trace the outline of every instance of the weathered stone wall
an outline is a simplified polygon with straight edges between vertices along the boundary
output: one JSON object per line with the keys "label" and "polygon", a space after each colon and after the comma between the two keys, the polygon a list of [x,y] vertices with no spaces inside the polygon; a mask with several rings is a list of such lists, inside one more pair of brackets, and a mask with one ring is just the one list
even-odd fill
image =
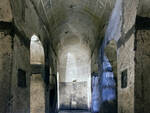
{"label": "weathered stone wall", "polygon": [[12,36],[10,35],[11,23],[12,19],[12,15],[11,8],[9,0],[0,0],[0,107],[0,113],[4,113],[9,112],[9,108],[11,99],[10,92],[11,82],[12,60],[12,42]]}
{"label": "weathered stone wall", "polygon": [[[25,45],[24,47],[24,44],[18,39],[22,38],[22,39],[25,37],[18,37],[16,34],[13,41],[13,60],[12,77],[12,85],[11,89],[12,101],[11,112],[16,113],[30,113],[30,77],[31,73],[30,64],[29,47],[28,49]],[[20,69],[24,71],[25,72],[25,76],[26,80],[24,80],[26,83],[27,84],[23,87],[18,86],[18,78],[19,80],[18,76],[18,69]],[[20,74],[19,76],[23,76],[23,74]]]}
{"label": "weathered stone wall", "polygon": [[12,60],[12,38],[11,36],[7,34],[8,35],[4,35],[4,32],[0,32],[0,113],[4,113],[9,109],[10,95],[10,90],[11,80],[11,76]]}
{"label": "weathered stone wall", "polygon": [[150,110],[150,106],[149,108],[150,102],[150,81],[150,75],[149,77],[150,71],[150,30],[137,30],[136,35],[135,50],[135,113],[148,113]]}
{"label": "weathered stone wall", "polygon": [[[12,11],[14,20],[15,28],[16,26],[16,31],[20,34],[26,38],[18,37],[22,40],[21,42],[25,45],[29,47],[30,45],[30,40],[33,35],[34,34],[38,36],[43,46],[45,55],[45,61],[47,69],[47,71],[50,65],[53,69],[55,74],[56,74],[56,55],[54,50],[51,45],[51,37],[49,32],[48,23],[44,20],[46,20],[45,13],[43,12],[43,8],[41,2],[38,4],[36,4],[40,2],[36,0],[11,0]],[[47,99],[46,106],[48,112],[49,109],[49,90],[50,90],[48,85],[46,91]],[[45,79],[48,84],[48,73],[45,74],[47,74],[46,76],[44,75],[46,79]],[[29,105],[28,105],[28,109],[30,109]],[[18,105],[18,110],[20,109]],[[28,90],[28,87],[25,89]],[[27,107],[24,107],[25,110]],[[30,97],[26,98],[29,99],[29,98]],[[18,101],[21,102],[21,101],[22,100]],[[22,65],[24,65],[23,63]],[[27,65],[26,67],[28,67]],[[20,95],[22,95],[21,93]],[[25,106],[27,106],[26,104]],[[43,60],[43,57],[42,58]]]}
{"label": "weathered stone wall", "polygon": [[[48,49],[48,53],[50,54],[49,56],[51,60],[52,58],[54,62],[55,60],[56,54],[53,47],[51,43],[52,43],[50,34],[48,30],[49,30],[48,25],[49,24],[45,22],[46,18],[44,13],[43,10],[42,5],[41,3],[37,5],[37,0],[11,0],[12,11],[14,20],[14,23],[16,27],[18,32],[26,37],[25,41],[26,40],[30,40],[33,35],[37,35],[39,38],[42,44],[44,49],[47,47]],[[30,46],[30,42],[29,41],[28,46]],[[45,45],[47,44],[48,46]]]}
{"label": "weathered stone wall", "polygon": [[[52,48],[52,44],[51,37],[49,31],[49,26],[47,22],[47,18],[45,17],[45,13],[43,7],[43,3],[42,5],[41,1],[33,0],[11,0],[12,9],[14,21],[15,26],[18,28],[18,32],[25,36],[25,39],[23,40],[27,46],[30,46],[30,40],[33,35],[34,34],[38,36],[43,46],[45,55],[45,63],[48,68],[51,67],[52,67],[53,72],[56,76],[57,70],[57,61],[56,63],[57,56],[55,51],[53,47]],[[28,44],[27,42],[28,40]]]}
{"label": "weathered stone wall", "polygon": [[[134,44],[135,40],[134,31],[134,27],[137,10],[139,0],[127,0],[123,1],[123,6],[122,27],[122,33],[121,37],[118,42],[118,48],[117,59],[118,83],[118,113],[134,113],[134,81],[135,73],[134,71],[135,67],[134,56],[135,58]],[[127,87],[125,88],[121,88],[121,85],[124,80],[121,80],[122,76],[122,72],[124,72],[127,68]]]}
{"label": "weathered stone wall", "polygon": [[45,86],[42,75],[40,74],[32,74],[30,84],[30,113],[45,113]]}
{"label": "weathered stone wall", "polygon": [[[118,72],[118,113],[134,113],[134,74],[135,76],[134,69],[134,65],[135,67],[134,60],[134,54],[135,56],[134,47],[134,35],[132,35],[130,39],[124,44],[119,48],[118,49],[117,64],[118,70],[117,68]],[[121,88],[121,81],[122,83],[121,76],[122,76],[121,73],[125,70],[127,69],[127,87],[125,88]]]}
{"label": "weathered stone wall", "polygon": [[10,4],[10,0],[0,0],[0,21],[4,21],[7,22],[5,21],[10,22],[12,21],[12,13]]}

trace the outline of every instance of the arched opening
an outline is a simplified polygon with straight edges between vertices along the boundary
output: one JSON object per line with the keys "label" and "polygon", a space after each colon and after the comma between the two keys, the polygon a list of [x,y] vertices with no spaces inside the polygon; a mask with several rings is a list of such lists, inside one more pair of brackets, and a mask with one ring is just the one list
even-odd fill
{"label": "arched opening", "polygon": [[30,62],[32,69],[32,74],[30,78],[30,113],[45,113],[45,92],[44,75],[44,50],[42,45],[39,39],[36,35],[34,35],[31,37],[30,50]]}
{"label": "arched opening", "polygon": [[37,36],[35,35],[34,34],[31,38],[30,49],[30,64],[44,64],[45,60],[44,59],[44,50],[41,42]]}
{"label": "arched opening", "polygon": [[58,70],[59,75],[57,75],[58,77],[58,109],[61,110],[84,110],[88,111],[90,109],[91,99],[91,64],[90,51],[88,47],[78,44],[74,44],[76,45],[69,45],[60,50],[59,53]]}

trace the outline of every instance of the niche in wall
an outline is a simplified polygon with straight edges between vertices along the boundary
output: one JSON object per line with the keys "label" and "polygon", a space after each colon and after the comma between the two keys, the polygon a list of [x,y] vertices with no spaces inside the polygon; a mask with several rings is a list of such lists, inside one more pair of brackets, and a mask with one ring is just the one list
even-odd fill
{"label": "niche in wall", "polygon": [[26,86],[26,71],[22,70],[23,69],[18,69],[17,77],[18,79],[18,84],[17,82],[18,86],[18,87],[25,88],[26,88],[27,84]]}
{"label": "niche in wall", "polygon": [[127,86],[127,69],[125,69],[125,70],[121,72],[121,88],[126,88]]}

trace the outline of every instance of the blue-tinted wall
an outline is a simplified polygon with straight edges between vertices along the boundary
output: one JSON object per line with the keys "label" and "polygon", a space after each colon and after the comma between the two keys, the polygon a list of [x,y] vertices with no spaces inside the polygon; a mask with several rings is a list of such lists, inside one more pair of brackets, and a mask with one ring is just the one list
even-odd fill
{"label": "blue-tinted wall", "polygon": [[99,74],[93,73],[92,76],[93,76],[92,79],[92,111],[95,113],[95,112],[106,113],[117,113],[117,99],[116,92],[117,90],[115,78],[113,73],[112,70],[111,63],[110,65],[109,61],[105,55],[104,58],[102,65],[103,64],[102,72],[100,76],[97,75]]}

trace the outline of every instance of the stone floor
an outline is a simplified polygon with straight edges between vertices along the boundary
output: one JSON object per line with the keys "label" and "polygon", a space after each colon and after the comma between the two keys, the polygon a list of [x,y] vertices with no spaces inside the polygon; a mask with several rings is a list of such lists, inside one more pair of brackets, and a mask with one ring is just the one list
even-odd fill
{"label": "stone floor", "polygon": [[65,111],[60,111],[57,113],[90,113],[92,112],[84,111],[72,110],[71,111],[69,110]]}

